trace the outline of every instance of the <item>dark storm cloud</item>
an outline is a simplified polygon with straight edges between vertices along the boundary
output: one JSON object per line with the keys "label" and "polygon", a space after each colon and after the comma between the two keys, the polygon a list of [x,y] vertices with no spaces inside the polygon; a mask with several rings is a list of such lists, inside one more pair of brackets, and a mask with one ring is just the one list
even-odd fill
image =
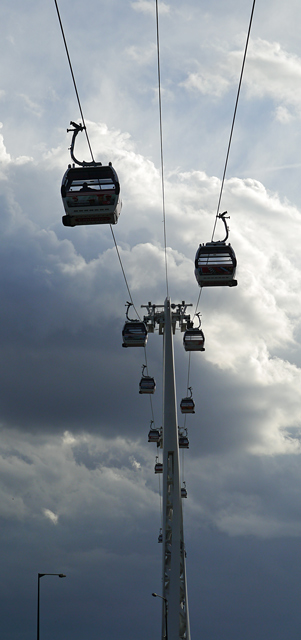
{"label": "dark storm cloud", "polygon": [[[127,293],[109,229],[94,227],[67,229],[61,224],[60,182],[68,163],[70,139],[65,130],[78,111],[54,7],[4,3],[0,11],[3,24],[1,97],[0,174],[0,352],[0,504],[2,575],[0,586],[2,607],[1,640],[28,640],[35,634],[37,571],[65,572],[67,579],[42,578],[41,635],[45,640],[73,638],[153,638],[160,635],[161,606],[150,594],[161,589],[161,546],[157,542],[160,520],[159,478],[153,473],[157,448],[146,440],[152,414],[149,399],[137,394],[144,351],[120,348]],[[192,637],[208,640],[299,638],[300,619],[298,601],[300,517],[300,325],[299,196],[295,171],[274,168],[299,164],[300,97],[297,88],[301,59],[296,3],[259,6],[252,35],[250,63],[240,102],[223,202],[230,215],[230,239],[238,256],[238,289],[203,291],[199,308],[206,339],[206,351],[191,358],[190,377],[197,413],[186,418],[191,448],[186,452],[182,478],[187,481],[188,497],[184,509]],[[161,190],[160,182],[153,4],[147,1],[60,4],[95,155],[102,162],[112,161],[121,179],[123,210],[114,232],[137,309],[149,300],[162,305],[165,296]],[[193,2],[161,5],[163,111],[169,283],[172,301],[196,302],[199,291],[192,272],[197,245],[211,237],[236,87],[236,75],[250,8],[248,2],[226,8],[217,0],[209,6]],[[162,425],[162,338],[150,334],[147,351],[150,374],[156,377],[157,390],[153,400],[156,425]],[[179,332],[175,335],[175,349],[178,401],[186,394],[188,362]],[[83,139],[77,148],[81,157],[90,159]],[[216,238],[223,232],[218,224]]]}

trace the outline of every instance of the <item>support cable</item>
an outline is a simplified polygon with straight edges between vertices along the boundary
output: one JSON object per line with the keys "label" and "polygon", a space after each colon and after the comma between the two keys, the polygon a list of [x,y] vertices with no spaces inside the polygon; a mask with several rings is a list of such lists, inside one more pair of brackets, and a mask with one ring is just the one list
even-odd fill
{"label": "support cable", "polygon": [[[234,128],[240,93],[242,82],[246,59],[252,24],[256,0],[253,0],[251,13],[247,35],[242,65],[238,87],[234,111],[230,133],[224,168],[221,185],[214,225],[212,234],[211,243],[213,240],[220,208],[226,174],[228,163]],[[194,314],[193,318],[196,316],[202,292],[203,288],[201,287],[198,297]],[[190,360],[190,355],[189,353],[188,376],[188,384],[189,382]]]}
{"label": "support cable", "polygon": [[234,112],[230,134],[228,146],[225,163],[221,186],[218,202],[216,215],[213,230],[211,242],[213,239],[216,227],[219,211],[222,196],[224,185],[229,156],[236,115],[242,82],[245,64],[250,35],[255,5],[256,0],[253,0],[252,8],[251,13],[249,24],[243,59],[240,77],[237,94]]}
{"label": "support cable", "polygon": [[[237,93],[234,111],[230,133],[224,168],[221,185],[214,225],[212,234],[211,243],[213,240],[215,231],[223,192],[224,185],[228,162],[232,140],[237,110],[242,82],[246,59],[252,24],[256,0],[253,0],[251,13],[247,35],[243,59]],[[202,292],[202,286],[201,288],[198,297],[195,310],[193,317],[197,316],[196,315]],[[189,368],[190,366],[190,360],[189,362]]]}
{"label": "support cable", "polygon": [[[155,428],[155,420],[154,416],[153,403],[152,396],[150,393],[149,396],[151,409],[152,421],[153,419],[154,426]],[[149,375],[148,366],[147,353],[145,345],[144,347],[145,361],[146,365],[147,375]]]}
{"label": "support cable", "polygon": [[128,283],[123,265],[118,247],[113,229],[111,224],[110,223],[110,227],[112,235],[116,250],[120,265],[125,282],[126,286],[130,299],[131,302],[137,316],[138,316],[139,320],[141,320],[139,313],[136,308],[134,304],[133,300]]}
{"label": "support cable", "polygon": [[156,26],[157,48],[157,60],[158,82],[159,117],[160,141],[161,170],[162,199],[163,221],[164,247],[165,257],[165,273],[166,283],[167,297],[169,297],[168,280],[167,255],[166,223],[165,200],[164,170],[163,151],[163,137],[162,114],[161,87],[160,59],[159,32],[159,21],[158,0],[156,0]]}
{"label": "support cable", "polygon": [[[73,69],[66,39],[62,22],[58,5],[57,0],[54,0],[59,22],[64,43],[71,74],[75,91],[83,125],[85,132],[89,148],[93,162],[94,162],[94,158],[93,153],[86,126],[83,112]],[[140,316],[134,304],[122,262],[120,254],[115,237],[112,227],[112,225],[110,225],[111,230],[117,254],[129,297],[138,318],[141,320]]]}
{"label": "support cable", "polygon": [[71,74],[78,103],[79,108],[82,120],[83,127],[85,131],[87,141],[93,162],[94,159],[92,150],[85,123],[85,121],[78,92],[70,57],[66,40],[63,27],[59,10],[57,0],[54,0],[57,12],[59,22],[61,30],[64,43]]}
{"label": "support cable", "polygon": [[[62,35],[65,47],[67,57],[72,78],[75,91],[80,112],[82,120],[83,127],[85,131],[87,141],[93,162],[95,161],[85,122],[85,120],[74,74],[70,56],[62,22],[58,5],[57,0],[54,0]],[[118,258],[128,293],[131,302],[137,316],[141,320],[139,313],[136,308],[133,300],[127,279],[123,265],[118,247],[112,225],[110,225],[112,235]],[[153,421],[154,423],[154,414],[152,400],[150,395],[151,412]],[[146,349],[145,351],[145,358],[147,363]]]}

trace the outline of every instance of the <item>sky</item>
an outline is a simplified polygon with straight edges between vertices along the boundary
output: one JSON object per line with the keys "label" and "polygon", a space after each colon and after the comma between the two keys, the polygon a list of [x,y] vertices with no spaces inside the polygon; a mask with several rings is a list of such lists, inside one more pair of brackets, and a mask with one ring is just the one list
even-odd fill
{"label": "sky", "polygon": [[[1,0],[0,149],[0,348],[0,550],[1,640],[30,640],[36,633],[37,573],[65,573],[65,580],[49,575],[41,579],[41,640],[131,640],[160,638],[161,606],[151,593],[161,593],[161,546],[156,542],[161,524],[158,477],[154,473],[156,446],[146,442],[151,416],[149,399],[137,393],[144,357],[143,350],[120,348],[128,295],[109,226],[63,227],[60,182],[70,160],[69,120],[81,121],[54,2]],[[230,240],[236,254],[238,287],[203,290],[200,305],[206,352],[192,354],[190,377],[197,413],[186,418],[190,442],[181,473],[189,495],[183,504],[191,640],[300,640],[301,509],[301,415],[300,234],[301,230],[300,157],[301,83],[300,2],[257,1],[221,206],[229,212]],[[104,165],[111,161],[120,179],[123,208],[114,231],[135,307],[151,302],[162,305],[166,296],[160,157],[155,8],[154,0],[59,0],[60,11],[93,153]],[[196,304],[199,291],[194,275],[194,257],[199,244],[211,240],[251,8],[251,0],[160,2],[160,49],[168,273],[170,301]],[[162,336],[150,334],[147,347],[149,373],[156,378],[157,389],[153,399],[155,425],[162,425]],[[178,330],[174,341],[178,405],[186,394],[188,359]],[[84,135],[77,137],[75,156],[90,160]],[[223,224],[218,222],[215,238],[223,238]]]}

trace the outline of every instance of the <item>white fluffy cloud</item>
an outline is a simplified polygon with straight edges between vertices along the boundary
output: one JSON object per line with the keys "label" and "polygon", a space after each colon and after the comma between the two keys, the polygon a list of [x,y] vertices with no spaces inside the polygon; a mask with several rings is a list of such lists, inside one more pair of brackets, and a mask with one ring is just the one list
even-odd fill
{"label": "white fluffy cloud", "polygon": [[[69,580],[60,581],[63,624],[55,625],[55,615],[43,627],[60,640],[70,633],[77,640],[88,632],[92,640],[100,635],[150,638],[160,634],[160,620],[153,614],[151,593],[161,585],[161,549],[156,540],[160,523],[159,479],[153,471],[157,448],[146,441],[152,413],[149,401],[137,393],[144,352],[121,348],[121,334],[128,295],[109,227],[63,228],[60,183],[69,160],[67,126],[77,115],[76,101],[54,8],[32,4],[25,11],[20,0],[2,11],[4,37],[0,49],[6,62],[1,79],[0,194],[1,389],[0,506],[3,577],[0,588],[6,622],[2,627],[3,640],[29,639],[35,599],[31,600],[33,571],[65,572]],[[184,507],[193,636],[251,639],[259,634],[240,592],[262,612],[262,635],[293,636],[298,625],[297,614],[290,616],[292,626],[281,631],[268,616],[297,594],[301,517],[299,503],[301,332],[299,239],[301,215],[299,188],[300,45],[297,3],[268,3],[258,8],[254,23],[221,207],[230,214],[230,240],[238,257],[237,289],[204,290],[199,303],[207,351],[192,356],[190,374],[197,414],[187,417],[190,445],[181,474],[189,492]],[[77,0],[60,8],[94,155],[105,164],[111,160],[120,177],[123,208],[114,232],[136,308],[150,300],[160,305],[166,297],[157,90],[155,4],[147,1],[82,4]],[[221,3],[177,2],[172,5],[160,2],[161,70],[168,272],[171,300],[196,303],[199,292],[194,276],[194,256],[199,243],[211,239],[232,116],[248,17],[245,5],[232,12]],[[156,425],[162,425],[162,336],[149,335],[147,353],[149,369],[158,384],[152,401]],[[186,394],[188,363],[179,331],[175,334],[175,351],[178,400]],[[276,581],[280,596],[269,600],[275,562],[286,568],[289,588],[283,593],[283,573]],[[85,135],[78,138],[76,156],[89,161]],[[265,593],[252,591],[260,566]],[[239,602],[243,629],[238,627],[233,603]],[[220,239],[225,231],[219,221],[214,238]],[[11,618],[17,606],[19,615],[12,629]],[[110,612],[117,609],[120,615],[113,620]],[[82,604],[74,615],[74,601]],[[223,610],[225,592],[230,596]]]}
{"label": "white fluffy cloud", "polygon": [[[250,41],[244,75],[243,91],[247,93],[248,99],[256,99],[271,98],[277,105],[276,116],[278,120],[284,124],[290,121],[295,113],[300,117],[301,109],[301,94],[299,89],[301,73],[301,57],[284,50],[279,42],[269,42],[259,38]],[[196,89],[202,93],[211,95],[220,98],[236,84],[237,86],[243,57],[243,50],[222,51],[218,47],[216,66],[210,69],[201,69],[194,72],[190,72],[187,78],[181,85],[190,90]]]}

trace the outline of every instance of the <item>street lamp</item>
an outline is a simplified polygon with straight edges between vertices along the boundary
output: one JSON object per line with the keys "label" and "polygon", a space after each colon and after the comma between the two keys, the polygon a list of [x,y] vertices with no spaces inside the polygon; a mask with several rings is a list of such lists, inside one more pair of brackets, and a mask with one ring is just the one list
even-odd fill
{"label": "street lamp", "polygon": [[168,619],[167,621],[168,615],[168,599],[154,592],[152,595],[154,597],[158,597],[162,599],[164,603],[164,611],[165,629],[165,636],[166,640],[168,640]]}
{"label": "street lamp", "polygon": [[40,632],[40,581],[41,577],[50,575],[58,576],[60,578],[65,578],[66,576],[65,574],[61,573],[60,574],[54,573],[38,573],[38,587],[37,608],[37,640],[39,640]]}

